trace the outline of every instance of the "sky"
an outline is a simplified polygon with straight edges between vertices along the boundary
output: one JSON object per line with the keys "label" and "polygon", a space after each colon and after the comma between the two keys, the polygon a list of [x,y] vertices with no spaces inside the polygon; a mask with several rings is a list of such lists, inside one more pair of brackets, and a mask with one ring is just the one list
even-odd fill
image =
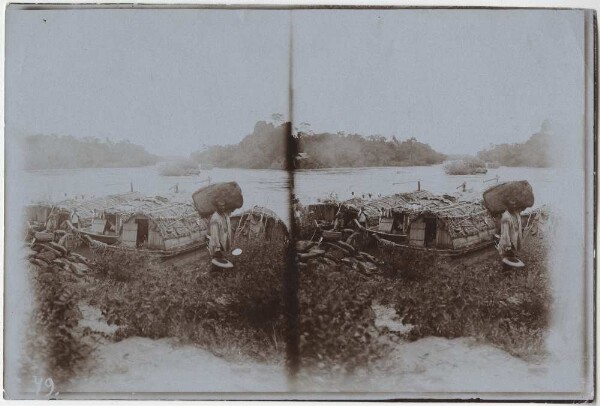
{"label": "sky", "polygon": [[7,134],[64,134],[128,140],[145,146],[150,152],[165,155],[186,155],[206,144],[236,143],[252,131],[256,121],[268,119],[274,111],[287,115],[289,71],[289,13],[261,11],[106,9],[34,11],[9,8],[7,12],[6,77],[6,118]]}
{"label": "sky", "polygon": [[583,11],[507,10],[316,10],[274,11],[139,9],[20,10],[11,6],[7,10],[6,45],[6,133],[8,138],[34,134],[63,134],[127,139],[161,155],[187,155],[205,145],[237,143],[252,130],[257,120],[270,120],[272,113],[288,114],[290,22],[292,26],[292,54],[293,122],[309,122],[313,131],[392,135],[402,139],[414,137],[445,153],[475,153],[492,143],[523,142],[548,119],[563,133],[581,132],[583,111]]}

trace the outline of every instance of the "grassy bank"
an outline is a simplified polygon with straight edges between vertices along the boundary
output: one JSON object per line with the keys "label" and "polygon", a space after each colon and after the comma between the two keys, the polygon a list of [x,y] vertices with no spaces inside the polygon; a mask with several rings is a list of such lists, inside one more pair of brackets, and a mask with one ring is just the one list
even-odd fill
{"label": "grassy bank", "polygon": [[406,253],[401,255],[393,251],[379,251],[380,256],[387,264],[387,276],[380,281],[381,292],[380,301],[384,304],[393,306],[404,322],[414,326],[406,338],[413,340],[429,336],[452,338],[471,336],[499,347],[515,356],[530,360],[545,354],[544,339],[548,326],[551,301],[546,261],[547,241],[532,235],[525,242],[521,256],[527,267],[519,270],[504,270],[497,254],[491,249],[486,252],[472,254],[467,257],[452,259]]}
{"label": "grassy bank", "polygon": [[259,244],[242,244],[243,254],[231,260],[238,265],[234,271],[212,271],[208,258],[198,263],[183,267],[149,265],[144,258],[127,253],[113,254],[100,254],[95,257],[97,284],[89,293],[90,304],[101,309],[108,322],[120,326],[115,335],[117,340],[132,336],[137,336],[153,338],[174,337],[200,345],[218,355],[229,356],[244,354],[260,359],[272,359],[282,355],[284,323],[282,312],[281,281],[284,244],[280,242],[271,246],[268,256]]}
{"label": "grassy bank", "polygon": [[[372,247],[370,253],[379,258],[378,271],[368,276],[356,268],[318,266],[301,269],[299,284],[299,316],[301,371],[346,375],[381,365],[396,339],[415,340],[430,336],[451,338],[474,337],[526,360],[532,360],[545,355],[544,338],[549,319],[550,296],[546,262],[547,241],[539,236],[529,236],[520,256],[528,266],[523,270],[505,271],[493,249],[453,259]],[[45,270],[36,274],[39,325],[44,341],[40,344],[52,370],[56,370],[68,377],[87,356],[90,350],[80,335],[74,333],[79,318],[76,303],[85,302],[101,310],[108,323],[119,326],[113,340],[136,336],[152,338],[174,337],[197,345],[227,359],[238,360],[247,356],[260,361],[279,362],[284,360],[286,329],[282,292],[282,280],[286,247],[284,241],[256,241],[240,244],[244,254],[230,259],[237,265],[232,271],[212,271],[208,258],[181,266],[149,263],[146,258],[132,253],[96,253],[91,270],[84,279],[56,270]],[[393,332],[376,327],[375,303],[393,309],[403,322],[414,326],[409,332]]]}

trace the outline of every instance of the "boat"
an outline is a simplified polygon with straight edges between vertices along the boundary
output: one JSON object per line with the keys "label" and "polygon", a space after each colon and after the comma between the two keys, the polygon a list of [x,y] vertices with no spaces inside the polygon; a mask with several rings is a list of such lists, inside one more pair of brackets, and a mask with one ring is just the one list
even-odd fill
{"label": "boat", "polygon": [[456,257],[461,256],[488,248],[494,246],[494,241],[486,241],[463,248],[459,249],[451,249],[435,248],[412,246],[409,244],[399,244],[380,238],[376,235],[376,239],[380,246],[390,248],[401,250],[406,250],[436,254],[441,256]]}
{"label": "boat", "polygon": [[[60,227],[73,232],[92,248],[105,247],[138,251],[149,255],[167,258],[182,254],[206,245],[206,237],[208,229],[207,220],[199,216],[191,203],[173,201],[161,196],[149,197],[136,192],[129,193],[84,200],[71,199],[53,204],[32,206],[29,210],[31,221],[45,221],[49,212],[57,211]],[[73,228],[68,219],[75,208],[80,218],[80,229]]]}
{"label": "boat", "polygon": [[207,245],[206,241],[192,243],[185,246],[178,247],[177,249],[166,250],[160,249],[150,249],[142,247],[133,247],[125,245],[119,242],[111,245],[89,238],[87,241],[92,250],[101,250],[122,251],[141,254],[145,256],[163,260],[169,259],[181,255],[196,251],[206,247]]}
{"label": "boat", "polygon": [[[356,234],[367,235],[381,246],[429,252],[452,256],[467,254],[493,245],[493,236],[496,231],[496,222],[481,202],[463,201],[437,195],[422,190],[413,192],[392,195],[368,201],[360,201],[355,198],[344,202],[335,202],[319,203],[319,207],[308,206],[315,216],[321,213],[321,218],[316,219],[318,225],[325,221],[332,223],[332,212],[352,219],[350,223]],[[366,227],[361,226],[356,219],[358,211],[357,207],[362,207],[367,219]],[[324,225],[320,225],[321,233],[325,232]],[[326,205],[332,205],[331,211],[327,209]],[[343,234],[342,239],[348,241]],[[333,238],[334,234],[328,234]]]}
{"label": "boat", "polygon": [[115,234],[99,234],[88,230],[83,229],[78,231],[80,232],[80,233],[96,241],[97,241],[110,245],[117,243],[119,239],[119,235]]}

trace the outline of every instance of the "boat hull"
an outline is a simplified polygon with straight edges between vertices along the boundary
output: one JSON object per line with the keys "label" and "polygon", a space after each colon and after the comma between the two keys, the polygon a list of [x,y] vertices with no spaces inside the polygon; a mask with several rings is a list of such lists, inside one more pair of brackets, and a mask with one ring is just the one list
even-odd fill
{"label": "boat hull", "polygon": [[117,243],[119,239],[119,235],[106,235],[93,233],[89,231],[84,230],[80,230],[80,233],[96,241],[109,245],[113,245]]}
{"label": "boat hull", "polygon": [[442,256],[457,257],[488,248],[494,245],[494,241],[492,240],[483,242],[467,247],[459,249],[441,249],[429,247],[422,247],[406,244],[398,244],[375,235],[374,236],[375,238],[382,246],[394,249],[403,250],[407,250],[434,254]]}

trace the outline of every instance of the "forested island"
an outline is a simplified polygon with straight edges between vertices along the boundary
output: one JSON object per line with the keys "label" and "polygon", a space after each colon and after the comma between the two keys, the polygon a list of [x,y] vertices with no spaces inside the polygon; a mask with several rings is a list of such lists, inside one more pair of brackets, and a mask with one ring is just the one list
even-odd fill
{"label": "forested island", "polygon": [[191,153],[191,158],[201,164],[224,168],[269,169],[281,169],[285,168],[286,147],[286,124],[277,125],[263,121],[256,122],[256,124],[252,133],[244,137],[241,142],[235,145],[228,145],[222,146],[218,145],[209,147],[203,151],[199,151]]}
{"label": "forested island", "polygon": [[109,139],[101,140],[93,137],[79,138],[71,136],[47,135],[33,135],[25,138],[24,156],[25,160],[25,168],[29,170],[48,169],[100,168],[115,167],[138,167],[156,164],[158,156],[148,153],[142,146],[133,144],[128,141],[113,141]]}
{"label": "forested island", "polygon": [[479,152],[478,157],[484,161],[497,163],[503,166],[516,167],[547,167],[551,166],[551,161],[549,154],[550,134],[542,128],[542,131],[534,134],[524,143],[506,143],[494,145],[488,149]]}
{"label": "forested island", "polygon": [[[390,140],[382,136],[364,136],[357,134],[332,133],[311,134],[299,132],[295,140],[298,144],[299,155],[295,159],[297,169],[309,169],[343,167],[406,166],[431,165],[443,162],[446,156],[433,150],[429,145],[420,142],[413,138],[401,141],[394,137]],[[253,132],[246,136],[238,145],[212,146],[203,151],[192,153],[192,159],[202,164],[209,164],[217,167],[259,169],[281,169],[285,168],[286,144],[286,124],[277,125],[261,121],[256,124]]]}
{"label": "forested island", "polygon": [[364,136],[357,134],[330,133],[312,134],[306,134],[300,133],[298,138],[299,148],[303,156],[298,160],[297,167],[303,169],[346,167],[424,166],[442,163],[446,159],[446,155],[436,152],[428,144],[422,143],[413,138],[401,141],[393,136],[391,140],[383,136],[377,135]]}

